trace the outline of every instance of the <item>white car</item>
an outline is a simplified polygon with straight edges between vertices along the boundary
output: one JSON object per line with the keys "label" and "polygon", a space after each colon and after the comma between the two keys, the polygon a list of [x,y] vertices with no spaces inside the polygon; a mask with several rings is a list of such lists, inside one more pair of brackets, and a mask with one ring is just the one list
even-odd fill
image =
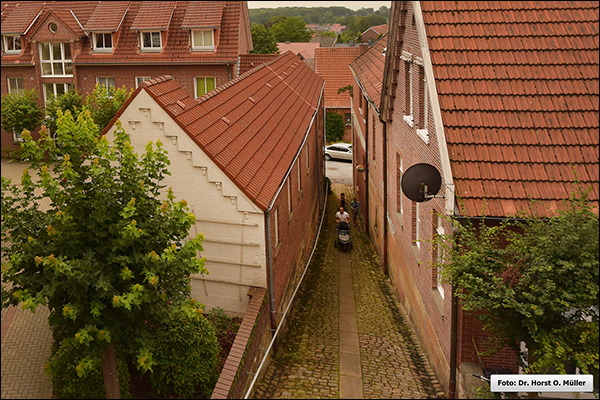
{"label": "white car", "polygon": [[343,160],[352,160],[353,158],[352,148],[352,144],[348,143],[336,143],[326,147],[324,156],[326,161],[334,159]]}

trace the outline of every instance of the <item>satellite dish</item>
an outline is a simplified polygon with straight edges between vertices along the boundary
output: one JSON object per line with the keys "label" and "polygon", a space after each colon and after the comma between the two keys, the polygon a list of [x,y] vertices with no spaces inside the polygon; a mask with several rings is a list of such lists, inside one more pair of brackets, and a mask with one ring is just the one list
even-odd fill
{"label": "satellite dish", "polygon": [[403,174],[401,182],[401,187],[404,194],[411,200],[417,202],[424,202],[434,198],[441,188],[441,176],[438,170],[432,165],[424,163],[420,163],[412,166]]}

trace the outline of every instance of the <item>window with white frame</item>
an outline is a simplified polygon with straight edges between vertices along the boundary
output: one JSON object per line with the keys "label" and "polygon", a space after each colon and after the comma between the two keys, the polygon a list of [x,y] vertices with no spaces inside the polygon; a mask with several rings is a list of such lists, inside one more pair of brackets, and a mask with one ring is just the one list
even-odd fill
{"label": "window with white frame", "polygon": [[310,169],[310,161],[309,157],[310,153],[309,148],[309,144],[307,141],[305,150],[306,154],[306,172],[308,176]]}
{"label": "window with white frame", "polygon": [[8,93],[11,94],[23,94],[24,92],[24,81],[22,77],[8,77],[7,79],[8,89]]}
{"label": "window with white frame", "polygon": [[427,127],[428,121],[427,115],[428,111],[428,98],[426,80],[423,66],[418,66],[418,101],[416,102],[418,106],[418,120],[413,122],[416,122],[417,133],[420,138],[427,144],[429,144],[429,136]]}
{"label": "window with white frame", "polygon": [[95,51],[105,51],[109,52],[113,50],[112,33],[110,32],[99,32],[93,34],[93,45]]}
{"label": "window with white frame", "polygon": [[146,32],[140,32],[141,46],[141,50],[151,50],[158,51],[162,48],[161,35],[161,31],[148,31]]}
{"label": "window with white frame", "polygon": [[405,83],[405,101],[404,120],[411,126],[413,126],[413,98],[412,75],[412,67],[413,63],[409,61],[405,61],[404,64],[405,69],[404,73]]}
{"label": "window with white frame", "polygon": [[3,49],[6,54],[17,54],[21,52],[22,48],[21,39],[20,35],[3,35],[2,39],[2,43]]}
{"label": "window with white frame", "polygon": [[420,211],[420,207],[418,202],[413,202],[412,205],[412,241],[413,245],[415,245],[420,248]]}
{"label": "window with white frame", "polygon": [[152,79],[151,78],[150,76],[138,76],[134,79],[136,79],[136,89],[138,88],[141,83],[142,82],[148,80]]}
{"label": "window with white frame", "polygon": [[301,179],[301,163],[299,158],[297,165],[298,184],[298,191],[300,191],[302,190]]}
{"label": "window with white frame", "polygon": [[287,184],[287,189],[288,205],[289,213],[291,214],[293,210],[292,198],[291,187],[291,181],[290,177],[288,177]]}
{"label": "window with white frame", "polygon": [[42,76],[73,76],[72,61],[70,43],[40,43],[40,52]]}
{"label": "window with white frame", "polygon": [[396,209],[397,213],[403,213],[403,206],[402,197],[403,195],[401,187],[402,174],[403,174],[402,160],[400,154],[397,153],[396,156]]}
{"label": "window with white frame", "polygon": [[70,83],[44,83],[43,87],[44,93],[45,102],[49,101],[51,97],[56,97],[73,89],[73,85]]}
{"label": "window with white frame", "polygon": [[278,213],[278,209],[275,209],[274,214],[274,242],[276,247],[279,243],[278,225],[279,223]]}
{"label": "window with white frame", "polygon": [[214,30],[197,30],[195,31],[191,31],[192,49],[202,51],[209,51],[214,50]]}
{"label": "window with white frame", "polygon": [[436,234],[437,243],[435,247],[435,252],[434,257],[435,261],[438,265],[435,272],[436,272],[435,281],[436,287],[442,298],[444,298],[444,289],[441,280],[442,275],[441,274],[442,269],[441,265],[443,261],[443,247],[441,243],[440,239],[445,233],[443,225],[443,218],[437,214],[436,219],[437,219]]}
{"label": "window with white frame", "polygon": [[111,87],[114,88],[116,87],[115,82],[115,78],[113,77],[96,77],[96,82],[98,85],[106,87],[107,89]]}
{"label": "window with white frame", "polygon": [[216,85],[216,77],[195,77],[196,84],[195,85],[195,97],[198,98],[210,92],[215,89]]}

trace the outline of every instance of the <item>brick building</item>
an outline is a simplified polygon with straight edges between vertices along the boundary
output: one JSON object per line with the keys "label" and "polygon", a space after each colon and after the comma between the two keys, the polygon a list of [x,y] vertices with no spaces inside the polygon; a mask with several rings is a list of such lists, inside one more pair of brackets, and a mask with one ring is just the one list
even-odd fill
{"label": "brick building", "polygon": [[185,198],[197,221],[191,235],[204,233],[204,254],[209,275],[192,276],[192,297],[207,305],[207,310],[218,306],[232,314],[243,315],[249,303],[249,288],[268,288],[271,307],[271,317],[275,319],[291,296],[283,296],[299,278],[300,266],[310,248],[323,200],[320,194],[324,175],[323,154],[323,80],[290,51],[275,60],[263,64],[196,100],[171,77],[161,77],[142,83],[104,131],[111,140],[116,118],[120,119],[135,148],[143,151],[147,142],[160,139],[169,153],[171,176],[165,178],[164,184],[172,188],[177,199]]}
{"label": "brick building", "polygon": [[387,46],[387,33],[349,65],[354,78],[352,104],[352,139],[354,155],[353,181],[356,195],[361,205],[367,231],[379,253],[383,255],[383,205],[384,182],[383,175],[383,126],[380,107],[383,76],[385,61],[385,50]]}
{"label": "brick building", "polygon": [[[2,50],[1,61],[2,69],[1,94],[20,93],[24,90],[37,89],[41,107],[50,96],[77,88],[82,94],[91,92],[97,83],[115,87],[137,88],[140,82],[161,75],[169,74],[195,99],[238,76],[239,56],[252,50],[252,42],[247,1],[170,1],[164,2],[142,1],[90,1],[32,2],[2,1]],[[2,148],[12,145],[17,138],[11,133],[2,131]]]}
{"label": "brick building", "polygon": [[[385,47],[379,41],[351,65],[356,81],[353,96],[353,121],[356,140],[355,162],[365,167],[365,172],[355,172],[356,192],[365,199],[364,213],[370,235],[381,255],[384,265],[428,354],[431,363],[449,394],[454,395],[456,390],[454,373],[463,362],[479,363],[474,341],[480,352],[485,352],[487,335],[474,315],[468,315],[459,307],[453,308],[451,286],[439,282],[437,269],[429,267],[439,258],[438,250],[429,242],[438,235],[449,232],[450,226],[438,214],[464,220],[479,220],[483,214],[496,223],[527,209],[531,199],[536,200],[538,214],[546,215],[559,208],[573,190],[573,168],[583,184],[592,187],[591,200],[598,204],[599,99],[598,4],[593,2],[499,2],[490,7],[488,3],[426,2],[392,2],[389,33]],[[431,164],[440,172],[442,179],[441,197],[420,203],[409,200],[400,190],[401,179],[408,168],[419,163]],[[481,357],[487,366],[498,366],[518,371],[517,355],[506,347],[490,356]],[[386,55],[383,74],[376,48]],[[381,84],[380,101],[375,86]],[[450,342],[454,332],[457,340],[455,346]],[[456,331],[451,330],[453,317],[456,322]]]}
{"label": "brick building", "polygon": [[362,32],[361,37],[361,41],[364,43],[374,43],[384,35],[388,33],[389,27],[386,23],[381,25],[373,26]]}

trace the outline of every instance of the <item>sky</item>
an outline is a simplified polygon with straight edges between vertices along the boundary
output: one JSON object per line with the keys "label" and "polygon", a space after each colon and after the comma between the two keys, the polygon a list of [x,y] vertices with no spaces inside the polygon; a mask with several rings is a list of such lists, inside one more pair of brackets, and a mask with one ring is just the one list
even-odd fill
{"label": "sky", "polygon": [[289,7],[327,7],[336,6],[345,7],[353,10],[357,10],[361,8],[372,8],[377,11],[382,6],[391,7],[391,1],[248,1],[248,6],[250,9],[257,8],[266,8]]}

